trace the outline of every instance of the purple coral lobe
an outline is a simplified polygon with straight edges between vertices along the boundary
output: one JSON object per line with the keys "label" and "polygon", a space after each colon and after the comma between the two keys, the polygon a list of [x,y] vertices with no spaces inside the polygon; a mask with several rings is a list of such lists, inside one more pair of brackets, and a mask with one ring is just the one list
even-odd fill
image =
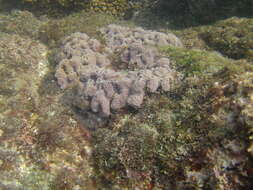
{"label": "purple coral lobe", "polygon": [[[77,85],[78,87],[78,92],[75,98],[84,101],[90,101],[90,108],[87,109],[103,117],[107,117],[111,114],[111,110],[117,111],[127,106],[138,108],[142,105],[146,92],[155,93],[160,87],[164,91],[169,91],[171,87],[172,82],[177,80],[177,72],[170,68],[170,63],[169,58],[162,57],[155,46],[165,45],[182,46],[181,41],[172,34],[168,34],[151,31],[138,28],[133,29],[116,25],[110,25],[101,29],[101,33],[104,37],[106,41],[106,47],[102,47],[101,43],[98,40],[91,38],[85,33],[75,33],[67,37],[62,43],[61,49],[57,56],[58,64],[55,75],[61,88],[64,89]],[[119,58],[121,62],[128,65],[127,70],[114,70],[112,65],[113,63],[109,58],[115,53],[119,53]]]}

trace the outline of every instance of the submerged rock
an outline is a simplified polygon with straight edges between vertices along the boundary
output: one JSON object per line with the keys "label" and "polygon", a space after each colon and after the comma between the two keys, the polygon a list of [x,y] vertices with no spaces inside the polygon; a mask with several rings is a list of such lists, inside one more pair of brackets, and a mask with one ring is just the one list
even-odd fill
{"label": "submerged rock", "polygon": [[[8,106],[8,101],[13,102],[13,99],[22,99],[22,92],[26,94],[36,102],[34,103],[38,103],[38,89],[41,82],[44,77],[48,71],[48,65],[47,54],[48,50],[47,47],[37,41],[31,39],[27,37],[20,37],[19,35],[2,33],[0,36],[0,77],[1,81],[0,88],[0,96],[4,96],[4,99],[9,98],[8,100],[3,103]],[[18,105],[17,107],[12,109],[17,109]]]}
{"label": "submerged rock", "polygon": [[89,134],[80,123],[76,121],[65,107],[60,102],[59,90],[57,91],[57,84],[49,70],[50,65],[47,54],[49,51],[47,47],[38,41],[25,37],[13,34],[0,33],[0,138],[0,189],[27,190],[45,190],[71,188],[80,185],[92,189],[92,185],[88,177],[93,173],[87,161],[90,150],[87,141]]}
{"label": "submerged rock", "polygon": [[228,19],[220,21],[211,26],[207,27],[206,31],[202,32],[200,36],[203,38],[210,47],[233,59],[246,59],[253,62],[253,18],[243,18],[233,17]]}
{"label": "submerged rock", "polygon": [[[244,61],[234,61],[215,53],[171,47],[163,48],[167,56],[162,56],[158,51],[156,46],[171,45],[166,34],[140,29],[111,25],[101,30],[106,40],[99,41],[83,33],[76,33],[66,38],[56,58],[58,64],[56,73],[50,72],[47,57],[48,48],[38,41],[25,37],[29,32],[12,34],[0,33],[0,185],[0,189],[54,190],[69,189],[103,189],[107,190],[118,189],[176,189],[210,189],[229,190],[252,189],[253,125],[253,100],[252,65]],[[68,27],[62,31],[65,25],[65,18],[55,27],[59,20],[54,20],[48,29],[55,29],[62,32],[60,36],[68,35],[74,31],[83,31],[78,27],[90,27],[90,31],[96,32],[85,18],[85,16],[75,16],[75,22],[66,21]],[[61,99],[67,100],[67,91],[72,93],[71,102],[82,116],[62,104]],[[127,107],[138,108],[138,112],[119,113]],[[178,71],[184,78],[176,88],[171,88],[178,79]],[[17,29],[15,20],[9,26]],[[59,39],[58,34],[55,38],[48,34],[48,39]],[[172,42],[173,46],[180,47],[180,43]],[[66,91],[60,91],[57,85],[61,86]],[[10,32],[4,28],[0,31]],[[97,19],[89,18],[90,22]],[[58,80],[55,82],[54,73]],[[119,114],[110,115],[115,112]]]}
{"label": "submerged rock", "polygon": [[[178,49],[174,52],[170,47],[168,51],[180,69],[185,78],[176,89],[171,90],[168,96],[157,94],[149,97],[138,113],[122,115],[112,122],[109,129],[97,129],[94,136],[96,146],[94,150],[94,166],[101,177],[113,182],[108,186],[108,190],[125,183],[130,184],[128,189],[147,189],[151,187],[163,190],[169,187],[176,190],[187,189],[212,189],[229,190],[252,189],[252,178],[253,132],[252,128],[253,114],[253,75],[252,68],[245,63],[241,65],[236,61],[223,58],[219,55],[198,50]],[[246,69],[252,71],[247,73]]]}

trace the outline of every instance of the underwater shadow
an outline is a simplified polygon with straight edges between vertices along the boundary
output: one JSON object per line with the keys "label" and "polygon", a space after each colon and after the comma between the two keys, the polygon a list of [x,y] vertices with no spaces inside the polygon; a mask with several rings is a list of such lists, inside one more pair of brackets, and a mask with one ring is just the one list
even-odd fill
{"label": "underwater shadow", "polygon": [[242,2],[232,0],[218,1],[216,0],[212,1],[192,2],[189,0],[184,0],[179,2],[174,0],[167,1],[162,0],[151,8],[145,8],[132,14],[132,17],[128,19],[135,24],[143,27],[149,29],[155,30],[164,29],[168,29],[177,30],[192,27],[205,25],[212,24],[220,20],[223,20],[232,17],[238,17],[253,18],[253,1],[249,0],[245,0]]}

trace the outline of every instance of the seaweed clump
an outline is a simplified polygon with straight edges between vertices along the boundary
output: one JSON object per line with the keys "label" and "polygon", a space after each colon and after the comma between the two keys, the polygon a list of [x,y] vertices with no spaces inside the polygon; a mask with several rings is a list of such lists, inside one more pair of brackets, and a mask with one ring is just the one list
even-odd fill
{"label": "seaweed clump", "polygon": [[245,59],[252,62],[252,48],[252,44],[253,32],[252,34],[253,18],[247,18],[231,17],[231,18],[219,21],[213,24],[194,27],[188,28],[181,30],[174,31],[182,40],[186,48],[196,48],[204,50],[210,50],[210,51],[214,50],[220,52],[221,54],[233,59]]}
{"label": "seaweed clump", "polygon": [[111,121],[110,129],[99,129],[93,133],[94,153],[94,164],[97,174],[97,179],[108,189],[113,189],[119,187],[129,189],[164,189],[168,188],[177,189],[218,189],[225,190],[250,189],[253,175],[249,168],[252,168],[252,108],[252,66],[246,62],[240,62],[227,59],[218,54],[197,50],[190,50],[170,47],[163,50],[166,55],[170,56],[176,67],[183,75],[184,79],[178,87],[168,92],[149,96],[144,104],[137,113],[121,116]]}
{"label": "seaweed clump", "polygon": [[[33,190],[41,189],[45,190],[70,189],[80,189],[85,186],[88,189],[93,189],[92,183],[88,176],[92,175],[92,171],[87,160],[90,150],[87,140],[88,132],[85,131],[83,126],[71,117],[73,114],[59,103],[58,97],[60,92],[52,93],[39,93],[45,89],[55,91],[57,83],[53,78],[47,79],[50,71],[50,66],[47,55],[49,51],[47,47],[38,41],[31,39],[26,36],[20,36],[16,34],[12,34],[0,33],[0,139],[0,158],[0,189],[7,189],[18,190],[22,189]],[[54,87],[49,85],[55,84]]]}
{"label": "seaweed clump", "polygon": [[27,5],[31,5],[35,7],[36,8],[47,8],[49,13],[55,11],[52,9],[58,9],[58,12],[61,12],[61,10],[66,10],[64,11],[72,12],[78,10],[83,10],[90,11],[98,13],[105,13],[110,15],[123,16],[131,7],[131,3],[127,0],[22,0],[22,2],[25,6]]}
{"label": "seaweed clump", "polygon": [[232,18],[222,21],[217,22],[214,26],[209,27],[209,30],[208,30],[201,34],[201,36],[211,48],[212,48],[231,58],[236,59],[247,59],[253,62],[253,19],[249,18],[242,18],[232,17]]}
{"label": "seaweed clump", "polygon": [[73,0],[75,1],[71,0],[39,0],[41,1],[37,0],[22,0],[22,2],[29,4],[31,4],[42,7],[59,7],[74,8],[79,6],[83,7],[90,1],[88,0]]}
{"label": "seaweed clump", "polygon": [[[144,22],[151,22],[157,19],[157,25],[162,21],[165,25],[168,20],[173,21],[173,26],[182,27],[194,26],[202,24],[206,24],[214,22],[221,19],[225,19],[233,16],[244,17],[251,17],[253,12],[253,4],[252,0],[243,0],[239,1],[235,0],[184,0],[180,1],[174,0],[161,0],[157,1],[147,0],[141,0],[140,2],[144,5],[140,7],[142,8],[139,12],[140,17],[143,13],[147,12],[146,15],[149,19],[144,20]],[[150,7],[146,11],[143,7],[147,6]]]}
{"label": "seaweed clump", "polygon": [[0,26],[0,31],[3,32],[11,34],[17,34],[23,36],[28,36],[34,39],[37,39],[38,37],[39,29],[41,25],[43,22],[34,16],[31,12],[27,11],[24,11],[16,10],[14,11],[13,11],[8,15],[3,14],[2,16],[0,13],[0,21],[1,19]]}
{"label": "seaweed clump", "polygon": [[93,37],[99,37],[98,33],[97,32],[98,29],[112,23],[118,22],[118,19],[113,16],[100,13],[95,14],[91,12],[83,11],[79,11],[81,12],[74,13],[63,18],[57,19],[51,19],[46,22],[43,23],[39,29],[39,38],[42,42],[47,44],[51,47],[55,47],[59,45],[60,41],[63,38],[75,32],[83,32]]}

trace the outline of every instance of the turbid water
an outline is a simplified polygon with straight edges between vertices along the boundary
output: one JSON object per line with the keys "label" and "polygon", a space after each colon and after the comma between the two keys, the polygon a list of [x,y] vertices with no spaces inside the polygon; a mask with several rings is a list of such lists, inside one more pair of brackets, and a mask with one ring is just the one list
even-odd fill
{"label": "turbid water", "polygon": [[0,16],[0,190],[124,190],[211,189],[230,190],[251,189],[253,176],[253,134],[253,48],[253,18],[230,17],[208,25],[181,28],[172,24],[177,21],[159,14],[148,17],[156,12],[139,11],[132,14],[132,20],[126,20],[119,15],[82,11],[77,11],[67,15],[58,12],[58,18],[54,14],[28,7],[15,7],[10,5],[1,7]]}

